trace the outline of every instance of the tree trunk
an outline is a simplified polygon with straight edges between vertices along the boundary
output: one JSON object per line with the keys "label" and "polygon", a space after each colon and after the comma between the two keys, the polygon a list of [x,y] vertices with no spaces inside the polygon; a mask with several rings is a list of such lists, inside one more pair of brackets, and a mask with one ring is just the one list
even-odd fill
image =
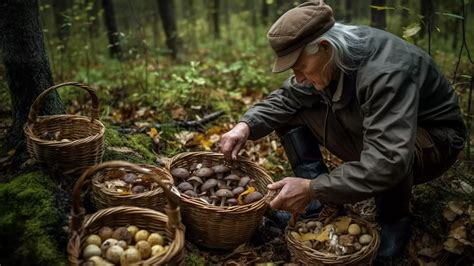
{"label": "tree trunk", "polygon": [[89,9],[87,13],[88,13],[89,29],[91,36],[97,37],[99,33],[99,30],[100,26],[98,17],[100,9],[100,5],[98,1],[93,0],[89,0],[87,4]]}
{"label": "tree trunk", "polygon": [[[0,5],[0,50],[5,67],[6,77],[9,90],[11,96],[12,110],[12,119],[13,123],[7,136],[7,146],[3,147],[4,151],[15,147],[18,155],[27,149],[24,143],[23,125],[27,120],[30,106],[39,94],[47,88],[53,85],[53,81],[48,59],[44,45],[44,39],[39,17],[38,0],[7,0]],[[65,113],[64,107],[57,93],[57,91],[48,95],[41,106],[40,113],[41,115]]]}
{"label": "tree trunk", "polygon": [[352,0],[345,0],[345,8],[344,6],[345,12],[345,21],[346,23],[350,23],[352,20]]}
{"label": "tree trunk", "polygon": [[52,6],[57,38],[62,42],[67,38],[69,34],[70,24],[69,24],[67,19],[66,14],[67,9],[71,6],[71,4],[69,0],[52,0]]}
{"label": "tree trunk", "polygon": [[422,23],[421,28],[420,35],[423,39],[425,33],[426,33],[431,30],[432,20],[433,8],[433,4],[431,0],[421,0],[421,7]]}
{"label": "tree trunk", "polygon": [[212,20],[213,30],[213,34],[215,39],[220,39],[220,32],[219,13],[219,0],[215,0],[211,1],[209,6],[209,10]]}
{"label": "tree trunk", "polygon": [[409,1],[407,0],[401,0],[401,5],[403,9],[402,8],[401,15],[401,26],[404,27],[408,26],[409,22],[410,15],[408,10],[407,9],[409,5]]}
{"label": "tree trunk", "polygon": [[269,22],[269,5],[267,4],[267,0],[262,0],[261,3],[261,21],[264,26],[267,26]]}
{"label": "tree trunk", "polygon": [[115,17],[114,5],[112,0],[102,0],[102,4],[104,12],[104,22],[107,29],[107,33],[109,42],[109,51],[111,58],[122,59],[122,53],[120,45],[120,40]]}
{"label": "tree trunk", "polygon": [[[386,14],[385,10],[378,10],[375,8],[371,8],[371,26],[374,27],[385,30],[386,28]],[[374,6],[386,6],[386,1],[384,0],[371,0],[371,5]]]}
{"label": "tree trunk", "polygon": [[176,16],[174,4],[174,0],[158,0],[158,5],[162,23],[165,32],[166,38],[166,43],[167,47],[171,50],[171,55],[173,59],[176,59],[180,48],[180,41],[178,38],[177,29]]}

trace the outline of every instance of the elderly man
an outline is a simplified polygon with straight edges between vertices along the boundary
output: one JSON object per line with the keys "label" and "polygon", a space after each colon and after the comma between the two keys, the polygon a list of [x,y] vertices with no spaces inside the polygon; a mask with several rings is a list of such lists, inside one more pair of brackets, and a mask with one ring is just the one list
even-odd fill
{"label": "elderly man", "polygon": [[[466,130],[460,113],[457,96],[430,56],[419,48],[387,32],[365,26],[351,26],[335,23],[330,7],[321,2],[306,2],[286,12],[271,27],[267,36],[271,46],[277,56],[272,72],[279,72],[292,69],[294,74],[284,82],[283,86],[246,112],[235,127],[222,136],[220,147],[225,156],[230,159],[234,158],[247,139],[258,139],[276,130],[280,137],[296,177],[288,177],[269,186],[273,190],[281,190],[270,204],[271,208],[293,212],[302,212],[311,200],[318,200],[323,203],[351,203],[372,197],[376,198],[377,218],[382,227],[379,257],[393,257],[399,255],[409,239],[409,203],[412,185],[428,181],[438,177],[452,165],[465,142]],[[328,173],[320,152],[322,145],[345,162]]]}

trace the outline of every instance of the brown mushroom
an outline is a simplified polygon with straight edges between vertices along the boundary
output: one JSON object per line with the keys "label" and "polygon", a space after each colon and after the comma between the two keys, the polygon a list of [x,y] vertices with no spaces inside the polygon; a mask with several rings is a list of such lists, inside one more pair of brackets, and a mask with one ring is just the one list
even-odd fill
{"label": "brown mushroom", "polygon": [[250,177],[246,176],[245,176],[241,178],[238,184],[239,187],[243,187],[245,189],[248,184],[250,183],[251,179]]}
{"label": "brown mushroom", "polygon": [[240,181],[240,177],[234,174],[231,174],[224,177],[224,181],[225,180],[227,181],[226,185],[229,186],[233,182],[238,183],[236,182]]}
{"label": "brown mushroom", "polygon": [[211,201],[209,197],[204,195],[205,196],[203,196],[198,197],[206,203],[209,204],[211,203]]}
{"label": "brown mushroom", "polygon": [[257,201],[263,198],[263,196],[260,192],[256,191],[253,192],[247,195],[244,199],[244,203],[247,204]]}
{"label": "brown mushroom", "polygon": [[200,168],[195,171],[194,170],[194,175],[195,175],[201,178],[207,178],[214,174],[214,172],[211,168],[205,167],[201,167],[203,168]]}
{"label": "brown mushroom", "polygon": [[212,196],[214,195],[214,188],[217,184],[217,180],[215,179],[208,179],[200,186],[201,192],[205,192],[209,191],[209,195]]}
{"label": "brown mushroom", "polygon": [[226,185],[226,182],[223,180],[219,180],[218,178],[217,183],[217,187],[220,189],[229,189],[229,190],[231,189],[230,186]]}
{"label": "brown mushroom", "polygon": [[179,167],[177,168],[173,168],[175,169],[171,170],[171,173],[173,177],[178,178],[184,180],[185,180],[189,177],[190,173],[189,172],[186,168]]}
{"label": "brown mushroom", "polygon": [[237,199],[233,198],[229,198],[228,200],[227,198],[226,204],[229,206],[234,206],[238,204],[238,203]]}
{"label": "brown mushroom", "polygon": [[189,190],[193,190],[193,186],[188,182],[184,181],[185,182],[182,182],[176,187],[182,192]]}
{"label": "brown mushroom", "polygon": [[213,196],[210,196],[211,202],[212,205],[216,205],[216,203],[218,199],[219,198],[215,195],[211,195]]}
{"label": "brown mushroom", "polygon": [[235,197],[236,197],[245,190],[243,187],[237,187],[233,189],[232,192],[234,196]]}
{"label": "brown mushroom", "polygon": [[226,189],[220,189],[214,194],[218,197],[221,198],[221,202],[220,206],[223,207],[226,201],[226,198],[229,198],[233,196],[232,192],[230,190]]}
{"label": "brown mushroom", "polygon": [[193,187],[193,191],[196,192],[197,186],[201,185],[203,184],[203,180],[200,177],[196,176],[191,176],[191,177],[187,179],[187,183],[188,181]]}
{"label": "brown mushroom", "polygon": [[195,191],[191,190],[187,190],[183,193],[191,197],[198,197],[198,195]]}
{"label": "brown mushroom", "polygon": [[213,167],[212,168],[214,171],[216,175],[217,179],[222,179],[225,173],[229,172],[230,170],[230,168],[222,164],[221,164]]}

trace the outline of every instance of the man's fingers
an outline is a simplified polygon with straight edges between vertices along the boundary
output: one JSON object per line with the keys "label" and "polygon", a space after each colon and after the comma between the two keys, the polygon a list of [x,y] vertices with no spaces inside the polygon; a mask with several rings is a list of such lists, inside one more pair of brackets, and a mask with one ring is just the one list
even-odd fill
{"label": "man's fingers", "polygon": [[234,146],[232,152],[232,159],[235,160],[237,156],[237,155],[244,143],[243,141],[239,140],[238,140],[236,144]]}
{"label": "man's fingers", "polygon": [[221,151],[224,155],[227,158],[225,159],[229,159],[231,158],[231,154],[233,150],[234,146],[234,141],[229,139],[228,139],[224,141],[221,146]]}
{"label": "man's fingers", "polygon": [[277,182],[273,183],[272,183],[268,185],[267,186],[268,189],[273,190],[277,190],[281,188],[286,184],[286,180],[284,179]]}
{"label": "man's fingers", "polygon": [[280,196],[281,195],[277,195],[270,203],[270,207],[273,209],[277,209],[277,210],[281,208],[283,201]]}

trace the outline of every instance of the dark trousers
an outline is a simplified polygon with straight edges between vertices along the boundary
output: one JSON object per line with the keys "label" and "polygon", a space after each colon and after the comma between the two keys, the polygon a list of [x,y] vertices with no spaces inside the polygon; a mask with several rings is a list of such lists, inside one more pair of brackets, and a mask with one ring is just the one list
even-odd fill
{"label": "dark trousers", "polygon": [[[379,221],[389,223],[397,220],[409,214],[409,204],[412,186],[432,180],[438,177],[446,171],[455,161],[461,149],[455,149],[446,141],[448,138],[443,141],[438,138],[433,138],[427,130],[418,126],[417,131],[414,160],[412,169],[412,173],[405,177],[400,183],[384,192],[380,195],[375,195],[377,210]],[[327,119],[326,128],[326,148],[333,154],[337,156],[344,161],[350,161],[359,160],[363,145],[362,140],[362,135],[342,125],[340,121],[335,118],[331,110],[326,118],[326,112],[319,109],[305,109],[299,113],[291,123],[292,124],[276,131],[280,133],[288,131],[289,128],[301,125],[305,125],[309,128],[321,145],[323,144],[324,126],[324,121]]]}

